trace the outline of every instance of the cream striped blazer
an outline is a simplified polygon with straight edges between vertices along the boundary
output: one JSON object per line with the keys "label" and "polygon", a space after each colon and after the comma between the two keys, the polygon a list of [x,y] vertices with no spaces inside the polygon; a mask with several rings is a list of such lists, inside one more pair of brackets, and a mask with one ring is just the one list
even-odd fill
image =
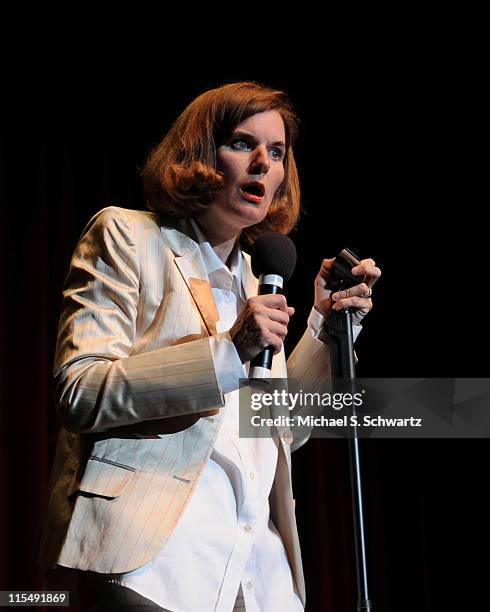
{"label": "cream striped blazer", "polygon": [[[64,289],[54,366],[55,399],[61,427],[49,485],[50,494],[41,536],[40,560],[45,569],[58,565],[104,573],[117,573],[131,571],[152,559],[166,542],[190,498],[211,451],[221,423],[224,399],[217,382],[208,337],[216,332],[217,310],[197,243],[180,230],[165,225],[158,214],[112,207],[101,210],[89,221],[74,252]],[[282,537],[300,596],[305,599],[304,582],[291,483],[291,451],[306,440],[293,440],[290,431],[280,430],[279,458],[270,498],[271,517]],[[328,376],[328,349],[307,330],[286,364],[284,350],[274,358],[273,375],[315,378]],[[245,295],[250,297],[257,294],[257,280],[251,272],[249,258],[246,254]]]}

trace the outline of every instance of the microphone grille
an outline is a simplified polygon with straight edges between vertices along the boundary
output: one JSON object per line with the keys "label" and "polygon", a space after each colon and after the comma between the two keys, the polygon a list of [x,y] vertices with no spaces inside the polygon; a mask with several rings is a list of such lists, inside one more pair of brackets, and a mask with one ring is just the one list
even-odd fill
{"label": "microphone grille", "polygon": [[274,232],[269,232],[261,235],[252,246],[251,253],[251,263],[254,276],[258,277],[262,274],[275,274],[280,276],[287,281],[293,274],[297,259],[297,255],[296,248],[292,240],[286,235]]}

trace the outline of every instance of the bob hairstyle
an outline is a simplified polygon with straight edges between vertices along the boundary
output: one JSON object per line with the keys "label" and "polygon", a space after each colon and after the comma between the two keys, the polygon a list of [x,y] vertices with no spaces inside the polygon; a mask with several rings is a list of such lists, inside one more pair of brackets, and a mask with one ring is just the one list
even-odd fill
{"label": "bob hairstyle", "polygon": [[272,231],[288,234],[297,223],[300,209],[300,190],[297,170],[292,147],[296,139],[299,121],[291,103],[285,93],[254,82],[237,82],[204,92],[191,102],[177,119],[163,139],[150,153],[141,171],[144,193],[150,210],[175,218],[188,218],[209,207],[215,195],[222,189],[224,182],[223,174],[217,171],[217,148],[229,138],[237,125],[254,114],[270,110],[278,110],[284,122],[286,138],[286,153],[284,159],[285,176],[271,203],[267,215],[261,222],[242,231],[241,242],[252,244],[261,233]]}

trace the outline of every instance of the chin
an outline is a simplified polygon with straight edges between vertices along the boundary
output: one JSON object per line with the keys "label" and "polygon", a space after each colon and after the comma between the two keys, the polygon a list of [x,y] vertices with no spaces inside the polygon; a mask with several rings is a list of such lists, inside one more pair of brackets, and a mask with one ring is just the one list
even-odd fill
{"label": "chin", "polygon": [[240,229],[242,230],[251,227],[260,223],[265,217],[265,215],[261,215],[251,216],[249,214],[249,216],[241,218]]}
{"label": "chin", "polygon": [[251,225],[255,225],[259,223],[266,217],[267,213],[268,207],[264,209],[264,207],[250,208],[250,205],[240,205],[236,210],[238,217],[245,223],[244,227],[250,227]]}

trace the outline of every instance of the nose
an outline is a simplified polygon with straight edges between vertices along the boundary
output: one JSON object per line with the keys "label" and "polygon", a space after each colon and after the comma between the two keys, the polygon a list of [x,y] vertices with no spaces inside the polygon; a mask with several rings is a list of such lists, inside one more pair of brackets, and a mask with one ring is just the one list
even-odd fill
{"label": "nose", "polygon": [[250,163],[249,170],[249,174],[265,174],[269,171],[270,165],[270,159],[269,159],[266,147],[260,146],[255,149],[253,157]]}

